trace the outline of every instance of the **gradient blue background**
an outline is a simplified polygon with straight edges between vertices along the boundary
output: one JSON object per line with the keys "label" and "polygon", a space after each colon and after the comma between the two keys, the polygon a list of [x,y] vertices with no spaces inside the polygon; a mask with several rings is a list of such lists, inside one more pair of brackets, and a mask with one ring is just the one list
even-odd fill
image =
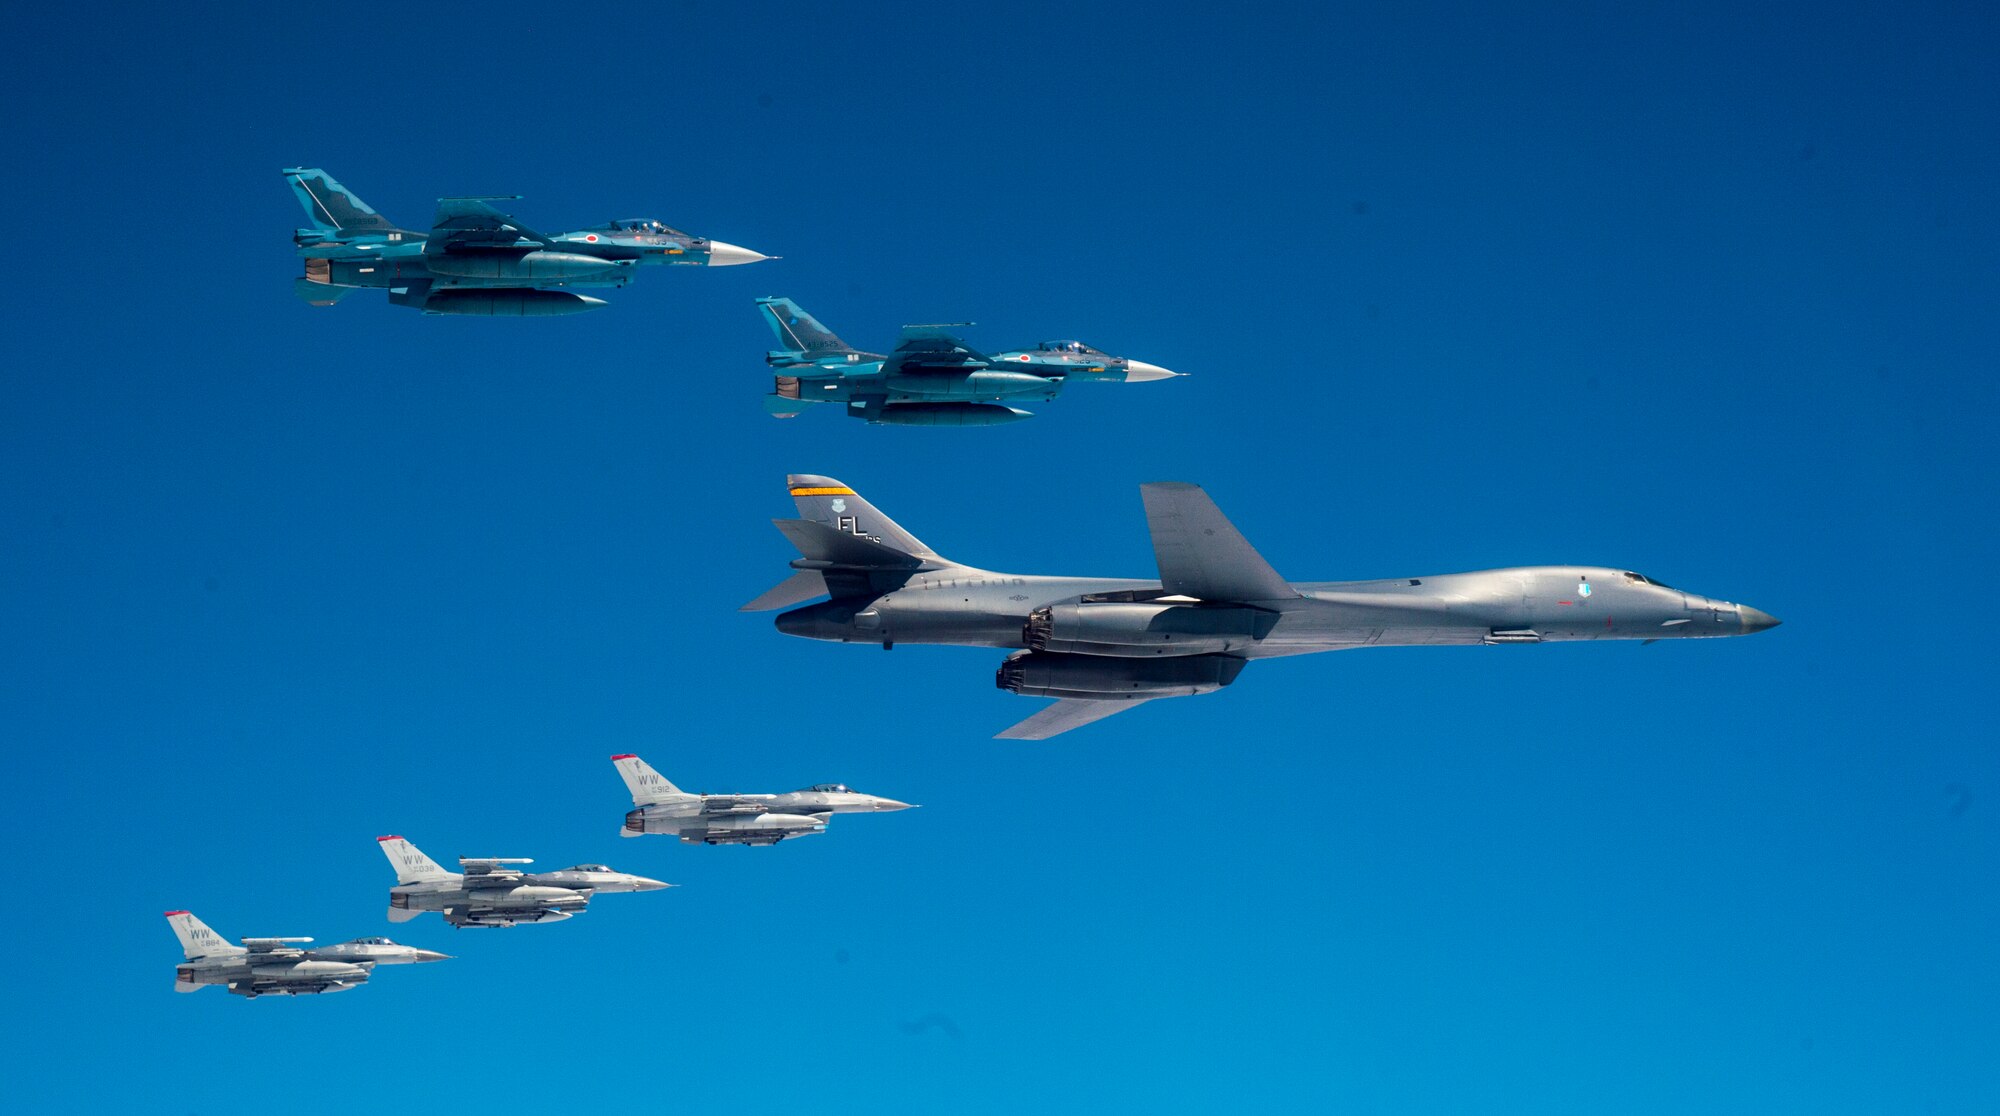
{"label": "gradient blue background", "polygon": [[[8,5],[4,182],[10,224],[0,416],[0,725],[10,903],[0,1063],[18,1111],[163,1104],[173,1111],[452,1110],[492,1103],[833,1112],[1324,1109],[1385,1112],[1992,1111],[2000,1107],[2000,777],[1992,715],[2000,83],[1994,17],[1974,5],[1146,6],[897,6],[712,4],[297,8]],[[1394,576],[1557,560],[1616,565],[1777,613],[1784,628],[1738,642],[1396,651],[1261,663],[1219,696],[1157,704],[1045,745],[988,739],[1037,705],[991,687],[1000,652],[789,641],[735,607],[784,575],[787,471],[839,476],[950,557],[1005,571],[1148,576],[1138,481],[1200,481],[1279,569],[1298,579]],[[422,228],[441,193],[523,193],[516,214],[547,230],[642,214],[787,258],[745,269],[650,273],[597,314],[546,322],[427,319],[361,293],[329,311],[293,299],[291,164],[323,165],[393,220]],[[831,413],[765,418],[760,294],[791,294],[858,346],[885,347],[901,322],[977,320],[969,338],[992,348],[1068,335],[1196,375],[1173,383],[1075,390],[1024,425],[975,432],[870,428]],[[573,923],[490,934],[384,922],[387,831],[435,853],[607,861],[684,886],[603,901]],[[627,798],[605,756],[631,750],[692,789],[776,790],[832,778],[925,806],[766,851],[616,839]],[[226,935],[383,933],[460,956],[335,998],[173,996],[172,907],[190,907]]]}

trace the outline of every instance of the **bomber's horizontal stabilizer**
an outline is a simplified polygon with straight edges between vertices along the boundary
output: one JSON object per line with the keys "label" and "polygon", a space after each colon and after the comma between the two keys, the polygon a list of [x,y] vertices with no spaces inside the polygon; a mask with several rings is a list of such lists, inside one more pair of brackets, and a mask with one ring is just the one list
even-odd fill
{"label": "bomber's horizontal stabilizer", "polygon": [[749,612],[766,611],[790,607],[828,593],[824,577],[818,570],[800,570],[751,601],[740,607],[739,611]]}
{"label": "bomber's horizontal stabilizer", "polygon": [[996,735],[996,739],[1043,740],[1108,717],[1144,703],[1148,699],[1114,700],[1060,699],[1017,724]]}
{"label": "bomber's horizontal stabilizer", "polygon": [[1297,598],[1297,592],[1262,558],[1198,485],[1178,482],[1142,484],[1141,489],[1164,591],[1209,602],[1251,602]]}

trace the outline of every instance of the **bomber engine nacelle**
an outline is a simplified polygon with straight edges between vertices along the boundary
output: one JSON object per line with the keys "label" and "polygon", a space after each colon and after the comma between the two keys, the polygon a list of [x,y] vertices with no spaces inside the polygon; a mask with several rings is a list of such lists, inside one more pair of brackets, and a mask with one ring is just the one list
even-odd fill
{"label": "bomber engine nacelle", "polygon": [[1142,659],[1023,650],[1007,658],[996,672],[997,687],[1020,695],[1099,700],[1136,699],[1198,695],[1212,692],[1233,683],[1246,661],[1230,655],[1214,654]]}
{"label": "bomber engine nacelle", "polygon": [[1023,630],[1023,640],[1031,650],[1119,657],[1193,656],[1242,650],[1267,635],[1278,618],[1275,613],[1255,608],[1145,602],[1078,602],[1044,607],[1031,612]]}

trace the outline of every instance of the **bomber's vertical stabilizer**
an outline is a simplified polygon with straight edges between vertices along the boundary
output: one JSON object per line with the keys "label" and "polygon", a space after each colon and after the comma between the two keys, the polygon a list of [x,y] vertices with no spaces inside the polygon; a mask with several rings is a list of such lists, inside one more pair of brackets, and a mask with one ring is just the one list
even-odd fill
{"label": "bomber's vertical stabilizer", "polygon": [[635,754],[620,754],[611,757],[619,773],[629,788],[635,805],[643,806],[686,796],[683,792]]}
{"label": "bomber's vertical stabilizer", "polygon": [[209,956],[242,953],[244,948],[229,944],[204,923],[186,910],[165,912],[171,927],[183,946],[185,955],[190,960]]}
{"label": "bomber's vertical stabilizer", "polygon": [[451,875],[412,844],[400,836],[385,836],[378,838],[380,846],[397,873],[397,883],[407,884],[429,879],[437,879]]}
{"label": "bomber's vertical stabilizer", "polygon": [[941,562],[945,560],[845,484],[830,477],[811,475],[792,475],[787,478],[790,493],[802,518],[916,557]]}

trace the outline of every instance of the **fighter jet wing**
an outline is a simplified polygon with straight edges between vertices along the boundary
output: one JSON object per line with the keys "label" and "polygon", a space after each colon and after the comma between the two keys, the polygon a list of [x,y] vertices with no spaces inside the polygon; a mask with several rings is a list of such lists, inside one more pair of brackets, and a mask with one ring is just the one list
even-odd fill
{"label": "fighter jet wing", "polygon": [[440,198],[433,226],[426,244],[426,252],[503,249],[517,247],[524,239],[545,247],[555,247],[551,239],[520,224],[488,204],[488,200],[515,200],[510,197],[480,198]]}
{"label": "fighter jet wing", "polygon": [[1143,704],[1147,699],[1095,700],[1063,698],[1058,700],[1017,724],[996,735],[997,739],[1043,740]]}
{"label": "fighter jet wing", "polygon": [[883,369],[885,373],[920,374],[926,372],[959,372],[976,371],[990,366],[991,360],[947,331],[967,322],[953,325],[907,325],[903,327],[901,343],[884,358]]}
{"label": "fighter jet wing", "polygon": [[1205,601],[1244,602],[1291,599],[1299,594],[1261,557],[1198,485],[1178,482],[1142,484],[1142,494],[1164,591]]}

